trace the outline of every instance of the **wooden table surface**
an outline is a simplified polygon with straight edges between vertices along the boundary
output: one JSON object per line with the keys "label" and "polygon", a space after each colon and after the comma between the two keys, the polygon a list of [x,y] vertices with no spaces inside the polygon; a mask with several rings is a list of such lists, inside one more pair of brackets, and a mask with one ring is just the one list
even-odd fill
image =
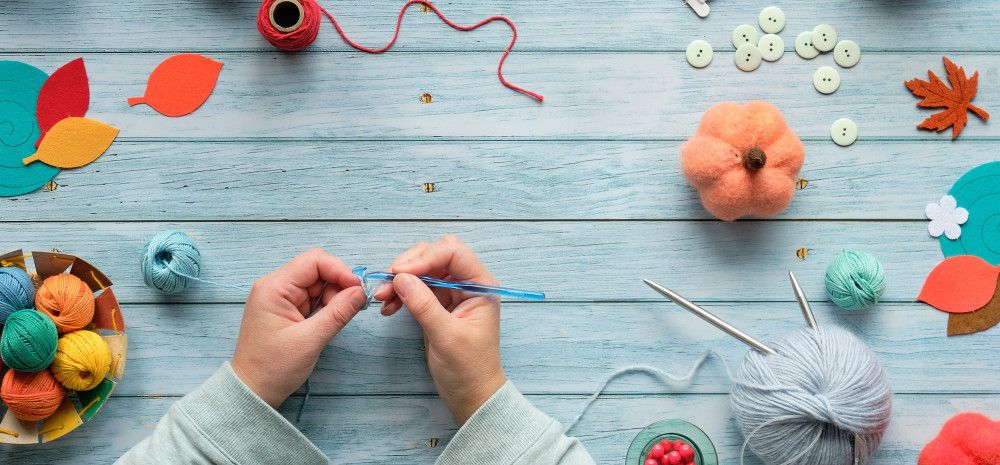
{"label": "wooden table surface", "polygon": [[[942,256],[938,243],[927,235],[923,206],[940,198],[965,171],[999,157],[1000,125],[972,119],[959,140],[914,129],[930,112],[918,109],[902,81],[942,70],[942,54],[981,74],[978,106],[1000,113],[1000,0],[841,0],[777,2],[788,15],[785,58],[747,74],[733,67],[732,28],[755,20],[770,0],[713,1],[711,17],[701,21],[680,1],[618,2],[595,0],[445,1],[439,5],[459,23],[507,13],[520,27],[521,40],[505,66],[509,80],[547,96],[543,105],[500,86],[493,73],[510,33],[500,24],[469,33],[453,32],[428,13],[410,11],[397,49],[379,57],[348,50],[328,24],[308,52],[284,55],[269,47],[254,30],[255,0],[74,1],[8,0],[0,1],[0,59],[26,61],[50,73],[72,58],[85,57],[91,81],[91,117],[122,128],[116,144],[97,163],[58,175],[58,189],[0,200],[5,249],[59,249],[91,260],[113,279],[125,313],[130,345],[125,380],[95,420],[60,441],[37,447],[0,446],[0,463],[41,464],[108,463],[150,433],[169,405],[207,378],[232,353],[244,297],[239,291],[199,285],[180,296],[164,297],[143,286],[138,264],[141,247],[155,232],[174,227],[197,237],[204,253],[205,279],[243,286],[308,247],[322,246],[353,264],[386,265],[410,244],[454,232],[468,242],[508,285],[546,290],[546,303],[505,303],[502,344],[506,373],[535,404],[563,422],[572,418],[602,377],[620,367],[639,362],[682,373],[709,347],[737,365],[744,346],[664,300],[640,283],[644,276],[668,285],[766,341],[803,325],[785,273],[794,270],[815,305],[820,325],[844,325],[870,344],[883,361],[895,391],[894,419],[873,464],[913,464],[921,448],[953,413],[972,410],[1000,418],[1000,328],[968,337],[946,338],[946,315],[913,301],[925,277]],[[385,319],[372,310],[359,316],[326,350],[313,377],[314,395],[299,427],[337,463],[432,463],[456,429],[427,375],[418,327],[407,314]],[[810,182],[777,219],[724,224],[708,216],[678,170],[678,147],[693,133],[702,112],[718,101],[764,99],[779,106],[808,149],[802,176]],[[633,435],[653,421],[681,417],[702,426],[714,440],[725,464],[736,464],[742,439],[730,415],[724,369],[713,361],[688,385],[666,386],[640,374],[616,381],[574,432],[601,464],[621,464]],[[153,66],[177,52],[198,52],[226,63],[214,95],[195,114],[174,120],[124,102],[141,92]],[[823,272],[835,254],[846,248],[873,251],[889,275],[885,302],[869,312],[844,312],[823,301]],[[830,54],[806,62],[792,51],[795,35],[824,21],[861,45],[865,56],[855,69],[841,70],[843,87],[831,96],[820,95],[811,86],[814,69],[834,63]],[[384,44],[401,0],[323,1],[362,44]],[[861,139],[847,149],[829,141],[829,125],[842,116],[860,123]],[[696,71],[685,63],[686,44],[701,37],[716,47],[715,62]],[[291,417],[302,400],[296,396],[281,411]]]}

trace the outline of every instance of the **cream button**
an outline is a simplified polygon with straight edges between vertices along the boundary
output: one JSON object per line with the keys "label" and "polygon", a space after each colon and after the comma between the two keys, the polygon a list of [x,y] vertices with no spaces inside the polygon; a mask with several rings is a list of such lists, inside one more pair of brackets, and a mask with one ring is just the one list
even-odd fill
{"label": "cream button", "polygon": [[780,8],[773,6],[769,6],[761,11],[759,18],[759,24],[762,30],[766,33],[776,34],[785,28],[786,16]]}
{"label": "cream button", "polygon": [[816,49],[821,52],[827,52],[833,50],[837,42],[837,33],[833,27],[825,24],[816,26],[813,31],[813,44]]}
{"label": "cream button", "polygon": [[735,61],[736,65],[740,70],[749,72],[755,70],[760,66],[762,59],[761,53],[756,45],[748,44],[744,44],[738,48],[735,54]]}
{"label": "cream button", "polygon": [[689,44],[686,53],[687,60],[690,65],[696,68],[703,68],[707,66],[711,63],[713,56],[713,50],[710,44],[703,40],[695,40]]}
{"label": "cream button", "polygon": [[837,64],[845,68],[850,68],[856,65],[860,61],[861,55],[860,47],[854,41],[848,40],[843,40],[837,44],[834,50],[834,59]]}
{"label": "cream button", "polygon": [[752,25],[740,25],[733,31],[732,40],[734,47],[739,48],[741,45],[748,44],[756,45],[758,41],[759,37],[757,30]]}
{"label": "cream button", "polygon": [[831,94],[838,90],[840,83],[840,77],[838,72],[834,68],[827,66],[819,68],[814,74],[813,81],[815,89],[823,94]]}
{"label": "cream button", "polygon": [[858,127],[856,123],[849,119],[845,118],[840,118],[831,127],[831,137],[836,144],[842,146],[848,146],[853,144],[858,138]]}
{"label": "cream button", "polygon": [[808,60],[817,57],[820,53],[813,45],[812,39],[813,35],[813,31],[806,31],[798,35],[795,42],[795,49],[797,54],[801,57]]}
{"label": "cream button", "polygon": [[778,35],[772,34],[763,35],[757,45],[763,59],[767,61],[772,62],[779,60],[783,56],[784,50],[784,41]]}

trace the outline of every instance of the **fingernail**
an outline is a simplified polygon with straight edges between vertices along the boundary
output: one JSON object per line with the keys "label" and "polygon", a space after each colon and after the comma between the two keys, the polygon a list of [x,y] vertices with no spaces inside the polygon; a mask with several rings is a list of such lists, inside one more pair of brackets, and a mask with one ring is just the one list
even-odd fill
{"label": "fingernail", "polygon": [[391,284],[387,283],[381,283],[377,288],[373,295],[379,296],[384,295],[385,292],[391,288]]}
{"label": "fingernail", "polygon": [[406,296],[410,294],[417,282],[417,278],[408,274],[398,274],[394,280],[393,284],[397,294],[402,298],[406,298]]}

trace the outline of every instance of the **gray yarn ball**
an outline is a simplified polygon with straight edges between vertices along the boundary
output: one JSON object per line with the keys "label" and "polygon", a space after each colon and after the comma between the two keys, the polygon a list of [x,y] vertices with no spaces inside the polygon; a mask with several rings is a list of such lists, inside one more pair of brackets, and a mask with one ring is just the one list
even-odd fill
{"label": "gray yarn ball", "polygon": [[751,350],[743,362],[735,378],[730,400],[735,417],[750,449],[768,465],[853,465],[857,455],[859,464],[865,464],[877,448],[890,421],[892,402],[892,393],[884,369],[874,353],[859,339],[848,331],[837,327],[829,326],[813,330],[805,329],[792,334],[784,340],[770,344],[778,355],[767,355]]}

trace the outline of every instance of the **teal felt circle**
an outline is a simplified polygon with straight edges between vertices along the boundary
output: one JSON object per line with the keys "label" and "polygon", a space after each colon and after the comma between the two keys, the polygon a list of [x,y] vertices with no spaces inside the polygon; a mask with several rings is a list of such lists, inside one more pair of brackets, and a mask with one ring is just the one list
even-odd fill
{"label": "teal felt circle", "polygon": [[0,61],[0,196],[13,196],[28,193],[41,187],[59,173],[59,169],[40,162],[35,162],[25,166],[21,160],[35,153],[35,144],[41,133],[37,123],[36,112],[36,105],[40,89],[48,78],[46,73],[32,66],[17,61]]}
{"label": "teal felt circle", "polygon": [[991,162],[979,166],[969,171],[957,181],[948,193],[956,199],[958,206],[967,209],[969,213],[969,220],[961,226],[961,237],[952,241],[943,235],[939,238],[944,257],[959,255],[972,255],[977,256],[994,265],[1000,265],[1000,162]]}

